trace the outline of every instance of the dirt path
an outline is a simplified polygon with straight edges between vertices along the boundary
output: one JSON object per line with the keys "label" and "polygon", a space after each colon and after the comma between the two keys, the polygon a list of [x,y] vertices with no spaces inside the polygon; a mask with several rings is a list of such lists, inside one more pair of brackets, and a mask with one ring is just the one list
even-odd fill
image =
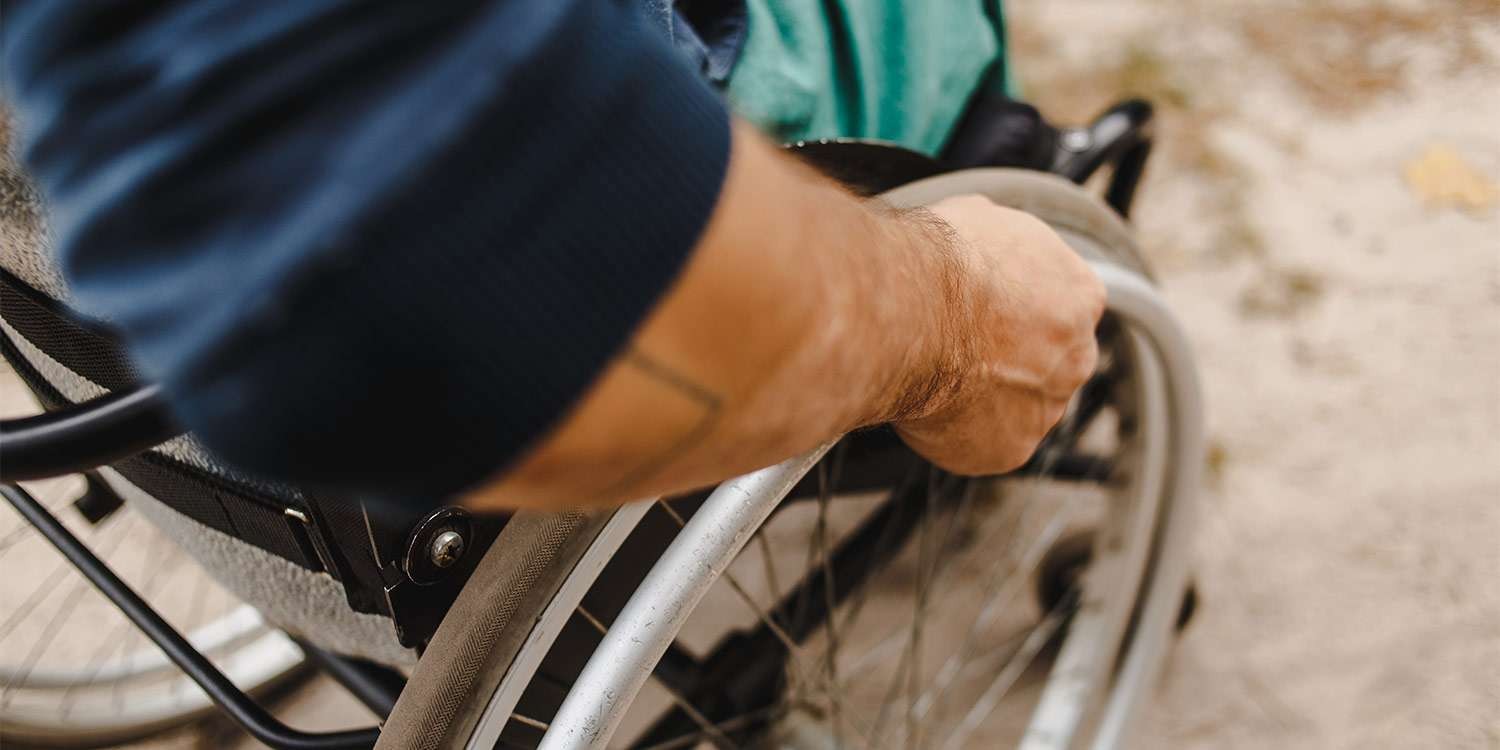
{"label": "dirt path", "polygon": [[1166,105],[1161,135],[1166,151],[1144,189],[1137,219],[1143,241],[1198,346],[1210,408],[1212,482],[1205,501],[1197,570],[1206,604],[1172,660],[1141,747],[1194,748],[1500,748],[1500,209],[1500,5],[1437,3],[1403,12],[1369,4],[1341,10],[1257,2],[1254,13],[1226,3],[1012,1],[1027,93],[1049,113],[1084,117],[1123,90],[1140,90]]}

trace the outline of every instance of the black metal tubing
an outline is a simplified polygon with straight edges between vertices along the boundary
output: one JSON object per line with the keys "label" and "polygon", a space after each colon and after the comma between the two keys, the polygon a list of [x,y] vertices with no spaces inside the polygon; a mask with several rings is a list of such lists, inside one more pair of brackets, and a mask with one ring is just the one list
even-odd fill
{"label": "black metal tubing", "polygon": [[1105,201],[1123,217],[1129,217],[1135,193],[1144,174],[1145,164],[1152,151],[1152,139],[1143,137],[1132,147],[1124,151],[1114,168],[1105,195]]}
{"label": "black metal tubing", "polygon": [[36,500],[22,489],[11,484],[0,484],[0,494],[92,583],[181,669],[237,724],[257,740],[276,750],[349,750],[372,747],[380,734],[377,728],[324,733],[308,733],[288,727],[267,712],[236,686],[88,549]]}
{"label": "black metal tubing", "polygon": [[96,470],[83,473],[86,489],[72,504],[73,508],[90,523],[97,526],[123,506],[124,501]]}
{"label": "black metal tubing", "polygon": [[372,662],[340,655],[318,647],[300,639],[294,639],[310,661],[342,686],[383,721],[388,718],[399,696],[406,684],[406,678],[398,671]]}
{"label": "black metal tubing", "polygon": [[1127,216],[1151,149],[1153,109],[1149,102],[1141,99],[1131,99],[1113,106],[1087,126],[1060,136],[1051,171],[1081,185],[1103,166],[1110,165],[1114,171],[1106,193],[1106,201],[1123,216]]}
{"label": "black metal tubing", "polygon": [[182,431],[169,414],[158,385],[148,385],[133,391],[108,395],[70,407],[39,415],[0,422],[0,483],[41,479],[86,471],[132,456],[179,435]]}
{"label": "black metal tubing", "polygon": [[1080,184],[1105,164],[1116,163],[1130,147],[1141,140],[1150,138],[1149,125],[1153,115],[1153,108],[1146,100],[1132,99],[1115,105],[1080,130],[1086,137],[1078,140],[1065,136],[1059,139],[1058,149],[1052,171]]}

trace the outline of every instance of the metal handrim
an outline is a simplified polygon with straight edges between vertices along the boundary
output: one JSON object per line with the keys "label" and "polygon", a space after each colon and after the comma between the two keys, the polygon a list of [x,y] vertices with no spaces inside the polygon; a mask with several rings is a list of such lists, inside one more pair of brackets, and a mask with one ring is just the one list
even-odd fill
{"label": "metal handrim", "polygon": [[[658,592],[644,584],[618,619],[573,688],[542,743],[542,748],[603,747],[623,714],[623,709],[645,680],[651,667],[687,617],[676,608],[691,609],[707,584],[681,575],[683,560],[676,560],[668,550],[647,582],[668,588]],[[737,513],[732,518],[717,514],[695,516],[672,547],[682,554],[699,554],[703,549],[718,548],[721,555],[695,563],[715,576],[750,536],[748,531],[733,533],[728,541],[712,539],[738,527],[737,517],[768,512],[817,456],[806,456],[739,480],[727,490],[726,497],[738,497],[738,504],[725,499],[726,512]],[[1065,683],[1046,691],[1025,741],[1028,748],[1072,747],[1075,733],[1092,717],[1089,707],[1099,702]],[[1159,496],[1167,442],[1162,435],[1168,424],[1163,418],[1171,400],[1145,393],[1145,402],[1158,405],[1153,415],[1141,415],[1143,431],[1157,436],[1144,441],[1148,464],[1159,468],[1137,486]],[[1135,570],[1144,570],[1150,553],[1158,555],[1152,569],[1162,571],[1153,505],[1136,514],[1135,532],[1144,542],[1130,551]],[[1103,607],[1095,628],[1085,616],[1083,634],[1102,628],[1124,636],[1126,622],[1137,609],[1118,605]],[[1096,650],[1087,684],[1093,687],[1114,673],[1115,650],[1108,647],[1109,638],[1099,639],[1107,647]],[[1144,682],[1131,679],[1107,694],[1110,707],[1138,705],[1138,695],[1121,695],[1121,691],[1138,692]],[[1152,653],[1131,652],[1126,663],[1160,657],[1159,638],[1135,639],[1131,642],[1152,649]],[[1130,575],[1104,577],[1118,591],[1127,592],[1122,601],[1135,603]],[[1153,361],[1157,350],[1137,334],[1135,355],[1143,361]],[[1149,364],[1141,371],[1145,381],[1159,380]],[[746,480],[762,491],[751,494],[742,491]],[[1067,727],[1058,727],[1058,716],[1072,717]],[[1185,486],[1181,471],[1171,484]],[[1114,723],[1102,727],[1117,736]],[[1101,746],[1114,746],[1101,735]],[[704,509],[716,507],[712,498]],[[1160,588],[1154,584],[1146,588],[1153,592]],[[1078,670],[1062,670],[1065,676]],[[747,510],[745,504],[760,506]],[[1065,646],[1063,660],[1070,653]]]}
{"label": "metal handrim", "polygon": [[[1130,610],[1134,616],[1125,627],[1118,617],[1106,618],[1114,629],[1126,630],[1129,652],[1110,673],[1111,690],[1095,690],[1096,695],[1074,724],[1096,738],[1095,748],[1112,747],[1126,732],[1164,651],[1171,628],[1156,627],[1169,602],[1174,617],[1184,588],[1184,557],[1190,521],[1191,488],[1196,485],[1196,461],[1188,460],[1202,447],[1195,377],[1181,334],[1144,277],[1127,228],[1101,205],[1072,186],[1045,175],[1007,170],[975,170],[934,178],[924,202],[940,198],[943,191],[990,194],[993,199],[1031,211],[1054,225],[1087,259],[1111,261],[1100,269],[1127,293],[1145,300],[1155,310],[1131,309],[1127,315],[1135,320],[1144,315],[1152,336],[1132,339],[1131,345],[1143,352],[1140,358],[1150,368],[1162,357],[1169,377],[1171,398],[1146,398],[1147,403],[1165,404],[1174,434],[1169,442],[1171,469],[1162,498],[1165,507],[1152,519],[1153,533],[1147,546],[1136,548],[1140,586],[1132,601],[1145,603]],[[579,715],[570,716],[566,705],[549,724],[545,719],[551,711],[536,704],[533,716],[510,715],[511,724],[560,737],[560,730]],[[561,608],[537,620],[537,628],[557,631],[570,617],[581,616],[602,633],[606,624],[580,607],[576,612]],[[595,705],[586,712],[584,746],[601,746],[609,734],[606,718]],[[503,727],[495,726],[493,732],[472,738],[468,747],[489,747]],[[557,686],[559,679],[573,680],[561,672],[548,672],[546,683]],[[506,674],[521,684],[536,677],[534,670],[524,675]],[[606,659],[605,649],[596,649],[593,661]],[[631,691],[617,689],[621,683],[612,686],[616,696],[628,696]],[[632,679],[642,679],[647,667],[641,667]],[[574,695],[585,692],[574,680]],[[488,714],[505,716],[491,705]],[[678,543],[691,544],[679,531]],[[1067,746],[1056,742],[1037,747]],[[710,732],[705,737],[719,743]],[[1115,262],[1125,268],[1109,268]]]}
{"label": "metal handrim", "polygon": [[593,582],[651,506],[653,499],[627,505],[615,511],[608,522],[575,565],[561,587],[537,618],[516,658],[487,702],[486,706],[465,746],[469,750],[489,750],[493,748],[527,686],[534,677],[543,658]]}

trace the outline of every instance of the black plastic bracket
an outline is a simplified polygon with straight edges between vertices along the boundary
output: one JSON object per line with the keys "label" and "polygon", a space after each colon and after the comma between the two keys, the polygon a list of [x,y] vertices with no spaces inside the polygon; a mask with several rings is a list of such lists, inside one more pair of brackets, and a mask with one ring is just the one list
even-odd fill
{"label": "black plastic bracket", "polygon": [[105,480],[95,471],[84,472],[85,490],[72,504],[82,517],[91,524],[96,526],[123,506],[123,500]]}

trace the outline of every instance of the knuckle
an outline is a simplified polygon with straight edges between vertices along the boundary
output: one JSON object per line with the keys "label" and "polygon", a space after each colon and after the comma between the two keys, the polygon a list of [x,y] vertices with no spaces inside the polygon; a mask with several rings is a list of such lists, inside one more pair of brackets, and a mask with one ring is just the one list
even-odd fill
{"label": "knuckle", "polygon": [[1097,274],[1090,268],[1085,267],[1085,275],[1080,279],[1081,298],[1096,317],[1102,313],[1107,301],[1107,291]]}
{"label": "knuckle", "polygon": [[998,456],[996,472],[1001,473],[1012,471],[1021,467],[1029,460],[1035,449],[1035,443],[1015,443],[1010,446]]}
{"label": "knuckle", "polygon": [[1075,373],[1080,383],[1092,375],[1097,366],[1099,358],[1099,348],[1096,340],[1090,338],[1080,350],[1080,354],[1077,361]]}
{"label": "knuckle", "polygon": [[1085,384],[1092,373],[1092,369],[1085,369],[1080,367],[1074,370],[1069,374],[1067,386],[1067,391],[1069,399]]}
{"label": "knuckle", "polygon": [[945,201],[959,207],[970,210],[979,210],[988,209],[996,207],[994,203],[984,196],[977,193],[968,193],[948,199]]}
{"label": "knuckle", "polygon": [[1035,436],[1035,442],[1039,443],[1053,427],[1057,425],[1066,413],[1068,401],[1062,400],[1050,403],[1044,410],[1042,427]]}

